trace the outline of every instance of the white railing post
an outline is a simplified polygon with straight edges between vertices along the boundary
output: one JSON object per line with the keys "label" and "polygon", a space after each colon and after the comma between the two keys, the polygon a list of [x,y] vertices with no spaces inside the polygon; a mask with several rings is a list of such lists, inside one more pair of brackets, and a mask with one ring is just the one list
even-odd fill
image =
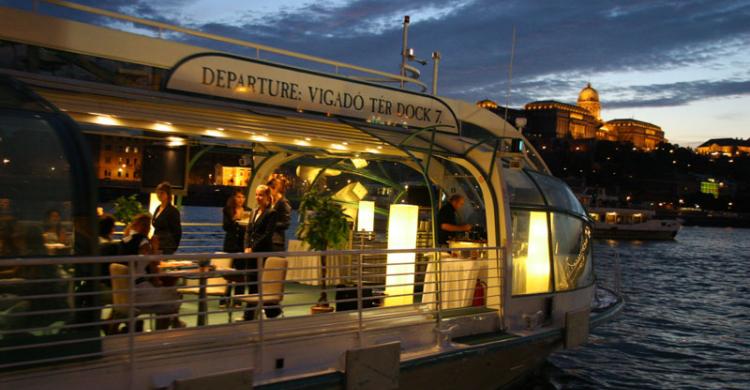
{"label": "white railing post", "polygon": [[357,299],[358,321],[358,340],[361,348],[362,346],[363,342],[363,293],[362,289],[363,277],[363,270],[364,254],[362,250],[363,244],[362,245],[359,255],[358,273],[357,290]]}
{"label": "white railing post", "polygon": [[437,321],[437,325],[439,328],[442,318],[442,294],[441,289],[442,285],[441,281],[442,277],[441,273],[442,269],[441,253],[439,248],[435,248],[436,273],[435,278],[436,282],[435,291],[437,313],[436,317]]}
{"label": "white railing post", "polygon": [[264,305],[263,300],[263,284],[264,258],[256,258],[256,268],[258,297],[258,304],[255,309],[255,315],[258,319],[259,339],[259,343],[257,351],[257,360],[255,371],[258,373],[262,372],[263,366],[263,354],[265,337],[264,336],[264,313],[263,309]]}
{"label": "white railing post", "polygon": [[132,258],[128,260],[128,290],[127,292],[129,297],[128,314],[128,349],[130,366],[129,367],[129,389],[135,389],[135,375],[136,371],[135,350],[136,318],[136,310],[135,306],[136,302],[136,268],[135,270],[137,262]]}

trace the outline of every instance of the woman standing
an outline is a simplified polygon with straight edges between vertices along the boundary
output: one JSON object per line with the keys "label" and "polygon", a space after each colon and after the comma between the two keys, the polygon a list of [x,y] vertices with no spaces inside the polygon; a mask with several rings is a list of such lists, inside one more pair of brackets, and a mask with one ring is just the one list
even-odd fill
{"label": "woman standing", "polygon": [[273,252],[281,252],[286,250],[285,239],[285,232],[290,226],[292,208],[289,202],[285,197],[287,182],[286,178],[282,175],[274,174],[267,184],[271,189],[273,200],[273,208],[276,213],[276,222],[272,240]]}
{"label": "woman standing", "polygon": [[[271,189],[265,185],[259,185],[256,189],[255,196],[258,206],[252,215],[247,228],[244,242],[245,248],[244,253],[250,253],[268,252],[273,250],[272,238],[276,224],[276,213],[272,207],[272,196]],[[258,262],[257,258],[251,259],[237,259],[236,265],[236,269],[254,270],[246,274],[246,281],[250,284],[248,288],[250,294],[257,293],[258,289],[257,283],[258,279],[257,268],[263,265],[263,262]],[[246,308],[244,317],[246,321],[254,319],[254,309]],[[272,310],[270,309],[266,311],[270,318],[279,315],[273,312],[279,309]]]}
{"label": "woman standing", "polygon": [[244,206],[246,197],[241,190],[235,190],[233,194],[227,201],[226,205],[223,209],[223,229],[226,233],[223,245],[223,251],[227,253],[238,253],[243,252],[244,248],[243,244],[246,229],[240,222],[245,216],[246,210]]}
{"label": "woman standing", "polygon": [[[235,190],[232,196],[228,198],[226,205],[223,209],[223,229],[226,233],[223,245],[223,252],[230,253],[240,253],[244,251],[244,239],[246,228],[239,222],[245,218],[245,196],[241,190]],[[221,300],[220,304],[226,304],[227,299],[231,294],[232,285],[227,287],[225,298]],[[245,289],[243,285],[235,286],[234,294],[244,294]],[[232,267],[238,269],[237,259],[232,261]]]}
{"label": "woman standing", "polygon": [[179,211],[171,203],[172,199],[171,186],[168,182],[162,182],[156,188],[156,193],[161,205],[154,211],[152,223],[155,230],[153,235],[158,241],[163,254],[172,254],[178,249],[182,234],[180,215]]}

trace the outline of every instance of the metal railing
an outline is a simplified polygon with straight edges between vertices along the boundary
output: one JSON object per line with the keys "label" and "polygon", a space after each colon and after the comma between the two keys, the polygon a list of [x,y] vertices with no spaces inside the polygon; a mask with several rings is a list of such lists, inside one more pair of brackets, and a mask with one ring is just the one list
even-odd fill
{"label": "metal railing", "polygon": [[619,250],[615,247],[610,247],[608,256],[601,256],[597,258],[596,288],[592,304],[592,310],[596,311],[606,309],[624,297],[622,289],[622,277]]}
{"label": "metal railing", "polygon": [[[204,337],[216,337],[211,328],[230,335],[236,332],[224,327],[242,328],[243,342],[249,346],[257,346],[262,355],[263,344],[300,339],[356,334],[361,339],[364,332],[386,327],[390,329],[422,323],[433,323],[437,331],[443,318],[454,309],[473,308],[484,311],[489,300],[500,300],[501,285],[493,295],[488,292],[489,275],[500,275],[496,283],[502,282],[502,248],[474,248],[451,254],[444,248],[399,250],[375,249],[333,251],[281,252],[249,254],[177,254],[164,256],[72,257],[0,260],[3,270],[14,270],[0,281],[0,372],[37,365],[90,359],[105,360],[116,356],[134,362],[137,354],[156,350],[162,346],[143,336],[153,334],[179,334],[185,337],[170,340],[170,346],[197,346]],[[311,315],[311,309],[318,301],[324,283],[329,299],[329,308],[316,308],[321,314]],[[413,254],[413,260],[388,261],[388,256]],[[152,265],[158,265],[159,273],[146,272]]]}
{"label": "metal railing", "polygon": [[97,8],[62,0],[33,0],[34,9],[38,11],[38,5],[40,1],[54,5],[94,15],[102,16],[139,25],[151,27],[157,30],[161,39],[164,31],[168,31],[251,49],[255,50],[257,59],[261,59],[261,53],[264,52],[333,67],[333,74],[341,74],[341,70],[345,69],[383,78],[382,82],[391,82],[410,83],[419,86],[421,92],[427,91],[427,85],[419,80],[404,76],[380,71],[342,62],[330,60],[320,57],[294,52],[252,42],[222,36],[145,19]]}

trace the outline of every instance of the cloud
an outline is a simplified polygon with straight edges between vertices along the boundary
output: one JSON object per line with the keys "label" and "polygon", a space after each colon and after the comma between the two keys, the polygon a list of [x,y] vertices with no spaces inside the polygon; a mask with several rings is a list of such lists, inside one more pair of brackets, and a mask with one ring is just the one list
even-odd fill
{"label": "cloud", "polygon": [[[704,65],[704,73],[684,82],[638,85],[639,80],[600,87],[600,95],[610,97],[609,107],[682,105],[698,99],[748,93],[749,72],[729,77],[727,69],[750,69],[750,54],[741,55],[750,45],[750,0],[631,1],[627,2],[603,1],[588,2],[464,0],[459,2],[448,0],[341,0],[330,3],[315,2],[280,8],[272,13],[262,13],[256,2],[249,2],[246,9],[237,11],[236,3],[231,6],[233,13],[210,21],[198,14],[185,15],[185,10],[200,0],[135,1],[119,0],[86,0],[81,3],[304,53],[396,73],[400,62],[402,15],[412,15],[409,43],[421,58],[429,58],[430,52],[437,50],[442,54],[439,85],[441,94],[471,100],[487,98],[505,102],[507,92],[512,28],[517,30],[513,73],[511,103],[517,106],[531,100],[575,97],[585,81],[597,75],[616,72],[667,71]],[[250,51],[186,37],[185,42],[253,55]],[[264,58],[306,66],[312,66],[272,56]],[[430,84],[431,68],[424,66],[423,77]],[[222,1],[216,0],[216,7],[222,7]],[[316,67],[330,72],[330,67]]]}
{"label": "cloud", "polygon": [[717,81],[679,82],[679,83],[638,86],[627,88],[628,93],[633,94],[633,98],[605,102],[608,108],[657,107],[684,105],[695,101],[719,97],[729,97],[750,94],[750,80],[739,81],[729,80]]}

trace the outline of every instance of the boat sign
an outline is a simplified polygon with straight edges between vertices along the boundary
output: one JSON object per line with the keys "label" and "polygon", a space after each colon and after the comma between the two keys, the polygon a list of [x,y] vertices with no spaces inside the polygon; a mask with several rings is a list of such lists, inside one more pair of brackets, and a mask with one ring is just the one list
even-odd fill
{"label": "boat sign", "polygon": [[207,53],[188,57],[173,67],[164,85],[165,90],[186,92],[328,114],[363,119],[374,123],[421,128],[439,125],[438,129],[445,132],[458,133],[458,121],[450,108],[438,98],[403,90],[375,85],[370,83],[224,54]]}

